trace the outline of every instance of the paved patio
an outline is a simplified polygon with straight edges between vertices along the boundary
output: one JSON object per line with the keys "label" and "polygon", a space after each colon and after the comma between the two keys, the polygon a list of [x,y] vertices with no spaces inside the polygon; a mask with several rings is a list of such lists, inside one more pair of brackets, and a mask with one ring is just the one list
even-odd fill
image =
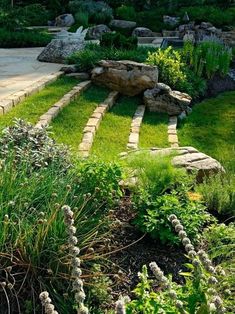
{"label": "paved patio", "polygon": [[61,64],[57,64],[47,63],[37,61],[37,57],[43,48],[19,48],[15,49],[0,49],[0,100],[2,100],[9,96],[18,92],[28,87],[34,83],[38,81],[51,74],[58,72],[62,66]]}

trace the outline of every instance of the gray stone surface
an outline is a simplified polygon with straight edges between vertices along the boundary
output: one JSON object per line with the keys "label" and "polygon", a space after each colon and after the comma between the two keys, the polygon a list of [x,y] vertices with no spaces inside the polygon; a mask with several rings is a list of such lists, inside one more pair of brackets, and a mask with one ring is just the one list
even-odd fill
{"label": "gray stone surface", "polygon": [[126,95],[133,96],[139,94],[148,88],[153,88],[156,84],[158,80],[158,71],[157,67],[131,61],[121,61],[103,60],[99,63],[99,67],[96,67],[92,72],[92,81],[98,84],[103,85],[113,90],[119,91],[121,93]]}
{"label": "gray stone surface", "polygon": [[98,25],[91,27],[88,29],[88,33],[87,34],[89,39],[100,39],[104,33],[111,32],[110,28],[107,25],[101,24],[99,25]]}
{"label": "gray stone surface", "polygon": [[115,28],[130,29],[134,29],[136,26],[136,22],[124,20],[119,20],[115,19],[111,21],[109,25],[112,29],[112,27]]}
{"label": "gray stone surface", "polygon": [[56,18],[55,22],[55,26],[60,27],[68,27],[72,26],[75,22],[75,20],[72,14],[63,14],[57,17]]}
{"label": "gray stone surface", "polygon": [[77,33],[71,33],[64,30],[57,34],[57,37],[50,42],[39,55],[38,58],[39,61],[57,63],[64,63],[67,57],[68,57],[75,52],[80,50],[84,48],[85,42],[85,38],[87,31],[87,29],[83,30],[82,26],[75,32]]}
{"label": "gray stone surface", "polygon": [[174,91],[170,89],[170,87],[162,83],[158,83],[155,88],[146,90],[144,94],[144,102],[148,108],[151,112],[161,112],[166,113],[170,115],[178,115],[185,111],[190,104],[192,99],[191,98],[188,94],[182,93],[178,91]]}
{"label": "gray stone surface", "polygon": [[134,29],[132,33],[132,36],[143,37],[152,37],[154,36],[153,32],[149,29],[144,27],[138,27]]}
{"label": "gray stone surface", "polygon": [[[37,61],[37,55],[41,52],[43,48],[18,48],[16,49],[0,49],[0,100],[7,98],[16,93],[31,87],[33,83],[34,84],[45,78],[49,75],[53,74],[59,71],[62,65],[58,64],[50,64],[44,63]],[[30,95],[30,88],[28,91]]]}

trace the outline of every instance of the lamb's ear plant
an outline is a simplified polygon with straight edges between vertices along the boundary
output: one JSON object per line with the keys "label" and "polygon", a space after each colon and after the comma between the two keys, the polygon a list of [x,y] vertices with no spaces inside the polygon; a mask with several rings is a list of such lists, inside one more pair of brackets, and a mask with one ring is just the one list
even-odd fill
{"label": "lamb's ear plant", "polygon": [[77,247],[78,240],[76,236],[76,228],[74,225],[74,214],[70,207],[66,205],[64,205],[62,209],[64,213],[64,220],[67,227],[67,231],[69,236],[68,244],[69,242],[69,252],[71,257],[72,275],[74,279],[73,284],[73,290],[75,293],[75,301],[78,307],[77,312],[77,314],[87,314],[89,313],[88,309],[84,304],[84,303],[86,296],[83,287],[83,282],[81,278],[82,272],[80,267],[81,263],[80,259],[78,256],[80,252],[80,250],[78,246]]}

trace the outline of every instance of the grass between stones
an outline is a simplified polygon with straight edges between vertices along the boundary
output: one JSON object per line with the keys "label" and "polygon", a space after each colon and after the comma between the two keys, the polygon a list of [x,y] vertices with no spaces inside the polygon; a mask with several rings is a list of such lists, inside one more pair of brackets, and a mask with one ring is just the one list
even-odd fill
{"label": "grass between stones", "polygon": [[179,141],[181,146],[192,146],[213,157],[222,162],[223,166],[235,173],[235,95],[235,91],[222,94],[215,98],[206,100],[195,106],[191,115],[179,125],[178,130]]}
{"label": "grass between stones", "polygon": [[48,85],[41,91],[33,95],[28,97],[10,111],[4,115],[0,116],[0,130],[4,129],[7,126],[11,125],[15,118],[20,118],[25,120],[34,124],[38,121],[39,117],[43,114],[55,103],[74,87],[78,82],[78,80],[64,76],[60,78],[56,81]]}
{"label": "grass between stones", "polygon": [[142,124],[140,130],[140,141],[139,146],[140,148],[161,147],[167,147],[169,146],[168,139],[168,115],[163,113],[158,113],[150,112],[146,110]]}
{"label": "grass between stones", "polygon": [[91,86],[88,90],[84,91],[77,99],[73,101],[59,113],[59,115],[55,118],[51,124],[53,136],[58,142],[63,143],[71,147],[71,149],[74,153],[78,153],[78,147],[82,139],[83,130],[87,122],[94,110],[108,95],[109,91],[106,89],[101,87]]}
{"label": "grass between stones", "polygon": [[112,160],[118,158],[118,154],[122,152],[127,150],[127,146],[131,123],[132,119],[137,107],[140,103],[139,98],[135,97],[123,97],[125,96],[119,98],[117,102],[105,116],[95,137],[95,138],[92,150],[92,154],[105,160]]}

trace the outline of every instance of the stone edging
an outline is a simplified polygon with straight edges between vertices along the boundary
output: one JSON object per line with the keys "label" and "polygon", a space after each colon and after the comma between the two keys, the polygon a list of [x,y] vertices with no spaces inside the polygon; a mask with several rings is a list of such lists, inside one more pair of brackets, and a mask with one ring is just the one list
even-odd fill
{"label": "stone edging", "polygon": [[48,75],[31,85],[27,87],[22,90],[15,93],[9,96],[8,96],[4,99],[0,100],[0,115],[3,115],[10,111],[10,110],[22,101],[28,96],[32,95],[40,91],[47,85],[57,80],[57,78],[58,78],[63,75],[63,71],[59,71],[55,73]]}
{"label": "stone edging", "polygon": [[168,141],[170,145],[172,148],[176,148],[180,146],[179,145],[177,133],[177,116],[171,116],[169,117],[168,128]]}
{"label": "stone edging", "polygon": [[58,115],[61,110],[65,107],[73,100],[77,97],[78,97],[80,93],[90,87],[91,83],[91,81],[86,81],[80,83],[74,87],[71,91],[66,94],[56,103],[44,114],[40,117],[35,127],[37,128],[41,128],[49,125],[52,120]]}
{"label": "stone edging", "polygon": [[98,105],[89,119],[83,131],[83,137],[81,142],[79,146],[79,155],[83,157],[88,157],[89,155],[90,150],[92,146],[95,135],[103,118],[103,117],[108,110],[113,106],[117,98],[119,93],[115,91],[112,91],[104,101],[104,102]]}
{"label": "stone edging", "polygon": [[132,123],[131,124],[131,128],[128,142],[127,147],[129,149],[136,149],[138,148],[139,140],[139,136],[141,124],[144,116],[145,110],[145,106],[143,105],[139,105],[141,106],[138,106],[136,111],[133,117]]}

